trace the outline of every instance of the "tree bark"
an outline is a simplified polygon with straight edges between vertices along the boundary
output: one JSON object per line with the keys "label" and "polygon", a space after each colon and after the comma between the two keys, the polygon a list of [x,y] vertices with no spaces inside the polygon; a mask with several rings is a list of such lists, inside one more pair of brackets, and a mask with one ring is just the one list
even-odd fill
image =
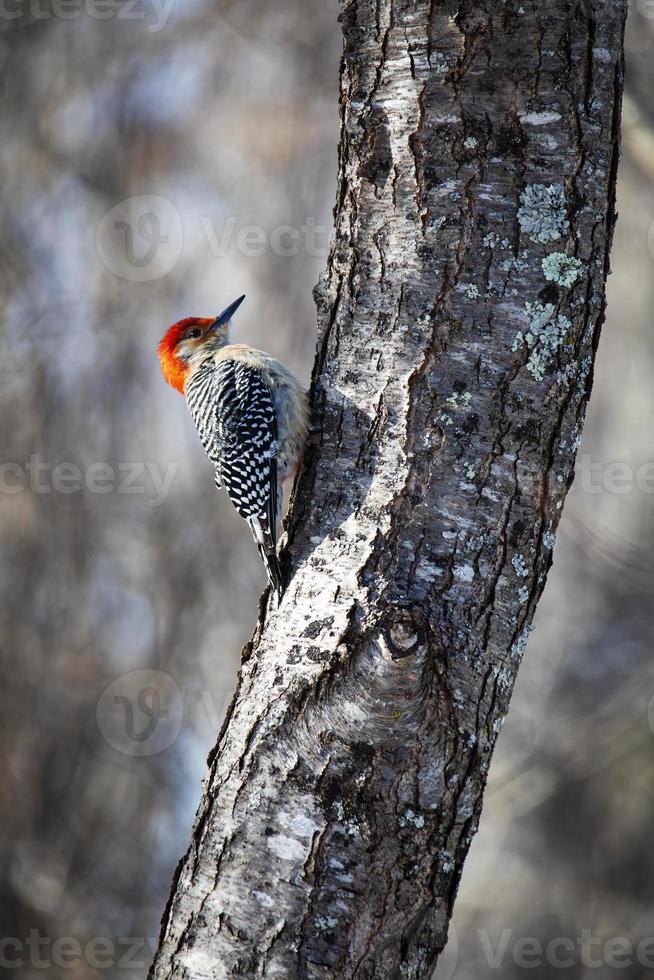
{"label": "tree bark", "polygon": [[190,846],[176,876],[151,977],[428,978],[443,947],[466,852],[478,823],[488,768],[551,559],[555,533],[572,476],[600,329],[614,215],[626,0],[467,2],[353,0],[343,8],[344,54],[341,67],[341,136],[334,240],[325,276],[316,290],[320,335],[312,389],[315,434],[296,491],[283,560],[290,582],[280,606],[267,596],[253,640],[245,649],[236,693],[214,752]]}

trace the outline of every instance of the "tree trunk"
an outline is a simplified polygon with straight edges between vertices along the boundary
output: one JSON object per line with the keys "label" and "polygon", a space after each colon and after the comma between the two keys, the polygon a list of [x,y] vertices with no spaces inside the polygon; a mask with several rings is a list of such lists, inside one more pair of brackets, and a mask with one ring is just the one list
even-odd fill
{"label": "tree trunk", "polygon": [[343,8],[342,117],[335,237],[325,277],[318,288],[319,340],[312,390],[315,433],[296,492],[283,560],[291,581],[280,606],[268,597],[241,669],[236,694],[214,752],[189,850],[177,871],[152,977],[429,978],[444,943],[464,860],[478,823],[489,764],[551,558],[556,529],[571,480],[603,314],[618,157],[626,0],[466,2],[352,0]]}

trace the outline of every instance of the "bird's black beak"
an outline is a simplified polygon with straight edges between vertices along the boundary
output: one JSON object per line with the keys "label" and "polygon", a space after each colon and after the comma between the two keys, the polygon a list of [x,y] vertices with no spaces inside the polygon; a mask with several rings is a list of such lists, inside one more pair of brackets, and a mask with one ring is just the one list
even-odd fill
{"label": "bird's black beak", "polygon": [[240,297],[223,310],[210,326],[210,329],[216,329],[228,323],[245,298],[245,295],[241,295]]}

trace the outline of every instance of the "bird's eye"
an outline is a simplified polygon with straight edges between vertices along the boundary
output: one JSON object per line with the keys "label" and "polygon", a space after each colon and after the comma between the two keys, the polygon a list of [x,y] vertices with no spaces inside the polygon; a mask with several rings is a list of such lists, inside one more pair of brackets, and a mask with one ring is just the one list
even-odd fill
{"label": "bird's eye", "polygon": [[196,327],[189,331],[187,335],[188,339],[201,337],[202,333],[200,328]]}

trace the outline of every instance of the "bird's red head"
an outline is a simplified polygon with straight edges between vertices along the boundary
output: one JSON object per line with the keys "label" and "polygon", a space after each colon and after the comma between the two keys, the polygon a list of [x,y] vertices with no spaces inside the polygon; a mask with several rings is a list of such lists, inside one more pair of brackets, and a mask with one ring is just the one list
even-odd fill
{"label": "bird's red head", "polygon": [[203,346],[206,332],[209,325],[213,322],[211,318],[205,318],[187,317],[170,326],[159,343],[158,351],[162,372],[166,381],[173,387],[183,393],[186,379],[191,367],[191,358],[193,350]]}
{"label": "bird's red head", "polygon": [[190,317],[181,320],[170,326],[159,343],[158,351],[162,372],[166,381],[183,394],[186,380],[194,365],[203,360],[206,355],[228,343],[228,335],[229,323],[232,316],[245,297],[241,296],[217,317],[202,318]]}

